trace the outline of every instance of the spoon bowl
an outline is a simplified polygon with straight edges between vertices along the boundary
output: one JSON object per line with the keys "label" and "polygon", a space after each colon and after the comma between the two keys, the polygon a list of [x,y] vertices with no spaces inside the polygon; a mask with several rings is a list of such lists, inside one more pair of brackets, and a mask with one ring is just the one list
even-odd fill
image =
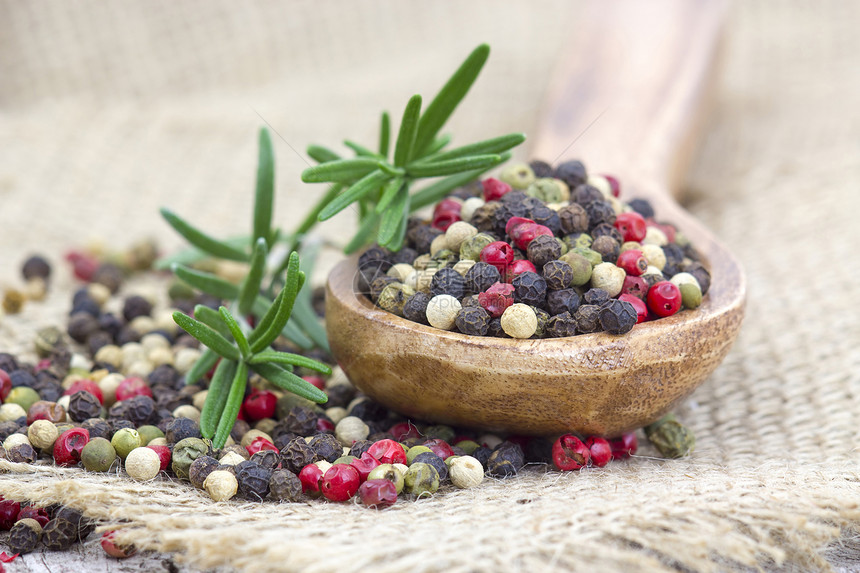
{"label": "spoon bowl", "polygon": [[[584,18],[582,44],[600,45],[589,60],[582,57],[565,60],[557,75],[534,155],[559,162],[575,151],[591,166],[621,175],[625,198],[644,197],[650,200],[660,220],[671,221],[704,256],[713,279],[700,308],[638,325],[621,337],[600,333],[564,338],[524,340],[469,336],[417,324],[377,308],[355,288],[357,258],[342,261],[329,276],[326,297],[327,329],[333,355],[354,384],[373,399],[409,417],[446,424],[527,435],[555,435],[567,432],[613,437],[651,423],[673,409],[714,371],[729,351],[742,323],[746,283],[739,263],[704,226],[677,205],[669,193],[677,188],[708,93],[723,10],[718,2],[668,2],[659,9],[625,4],[624,10],[602,6]],[[582,151],[569,143],[603,115],[597,134],[583,139]],[[643,50],[657,59],[646,74],[635,65]]]}

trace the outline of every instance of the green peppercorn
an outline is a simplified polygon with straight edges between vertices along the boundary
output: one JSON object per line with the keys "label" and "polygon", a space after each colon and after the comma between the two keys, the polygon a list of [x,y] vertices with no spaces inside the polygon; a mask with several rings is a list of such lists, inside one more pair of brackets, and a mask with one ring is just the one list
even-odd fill
{"label": "green peppercorn", "polygon": [[601,254],[589,248],[579,247],[574,247],[566,256],[570,256],[571,253],[578,254],[582,256],[588,260],[593,267],[604,262]]}
{"label": "green peppercorn", "polygon": [[341,464],[350,465],[353,461],[357,459],[355,456],[349,455],[345,455],[339,457],[332,462],[332,465]]}
{"label": "green peppercorn", "polygon": [[406,492],[420,497],[423,495],[429,495],[436,492],[439,486],[439,475],[436,469],[432,466],[426,463],[413,463],[409,468],[404,477],[405,487]]}
{"label": "green peppercorn", "polygon": [[392,482],[395,486],[396,491],[399,495],[404,487],[405,483],[403,473],[392,464],[381,464],[372,470],[368,475],[368,480],[379,479],[386,479]]}
{"label": "green peppercorn", "polygon": [[686,427],[679,422],[673,414],[668,414],[656,422],[644,428],[646,436],[649,440],[665,458],[681,458],[691,453],[695,446],[695,438],[693,433]]}
{"label": "green peppercorn", "polygon": [[403,316],[403,308],[406,302],[416,292],[410,287],[399,282],[395,282],[386,286],[381,292],[377,301],[377,304],[380,308],[398,316]]}
{"label": "green peppercorn", "polygon": [[698,285],[694,283],[685,283],[680,286],[679,289],[681,293],[683,307],[689,309],[696,309],[701,305],[702,299],[702,292]]}
{"label": "green peppercorn", "polygon": [[472,440],[465,440],[457,443],[456,445],[468,455],[470,455],[481,445],[476,442]]}
{"label": "green peppercorn", "polygon": [[546,203],[556,203],[563,200],[563,190],[561,186],[560,181],[552,178],[542,178],[534,181],[526,190],[526,194],[531,197],[534,197]]}
{"label": "green peppercorn", "polygon": [[499,176],[500,180],[508,184],[514,189],[523,190],[528,188],[535,180],[535,173],[529,165],[524,163],[518,163],[509,166],[502,170]]}
{"label": "green peppercorn", "polygon": [[582,232],[580,233],[575,233],[566,235],[563,240],[571,250],[577,248],[577,247],[590,248],[593,243],[592,235]]}
{"label": "green peppercorn", "polygon": [[479,261],[481,251],[488,245],[496,240],[495,238],[487,233],[482,232],[466,240],[461,244],[459,249],[460,259]]}
{"label": "green peppercorn", "polygon": [[86,470],[96,472],[106,472],[110,470],[117,457],[116,451],[111,442],[101,437],[91,438],[83,448],[81,452],[81,461]]}
{"label": "green peppercorn", "polygon": [[141,445],[145,446],[152,440],[156,438],[164,437],[166,435],[158,427],[151,425],[144,425],[137,428],[139,434],[141,439]]}
{"label": "green peppercorn", "polygon": [[25,411],[29,411],[31,406],[40,400],[40,397],[37,391],[30,387],[26,386],[18,386],[11,389],[3,403],[6,404],[17,404],[22,407]]}
{"label": "green peppercorn", "polygon": [[203,455],[209,455],[210,451],[209,445],[203,440],[198,438],[185,438],[177,443],[174,447],[172,454],[172,468],[177,477],[184,480],[188,480],[190,467],[194,460]]}
{"label": "green peppercorn", "polygon": [[456,432],[452,427],[445,425],[431,425],[424,429],[423,434],[429,438],[437,438],[449,443],[456,437]]}
{"label": "green peppercorn", "polygon": [[428,452],[432,452],[431,448],[421,445],[417,445],[408,449],[406,453],[407,457],[407,464],[411,465],[415,457],[422,453]]}
{"label": "green peppercorn", "polygon": [[435,266],[438,268],[442,268],[454,265],[460,259],[458,255],[449,249],[445,248],[441,249],[431,256],[431,261],[430,266]]}
{"label": "green peppercorn", "polygon": [[140,435],[136,430],[129,428],[120,428],[113,436],[110,442],[117,454],[124,460],[131,451],[141,446],[141,439]]}
{"label": "green peppercorn", "polygon": [[54,350],[61,346],[65,346],[65,340],[62,332],[57,326],[50,326],[38,330],[34,339],[34,347],[39,358],[48,358]]}
{"label": "green peppercorn", "polygon": [[535,313],[537,320],[537,326],[535,332],[531,338],[537,339],[544,338],[547,334],[547,324],[550,318],[549,313],[542,309],[535,306],[530,306]]}

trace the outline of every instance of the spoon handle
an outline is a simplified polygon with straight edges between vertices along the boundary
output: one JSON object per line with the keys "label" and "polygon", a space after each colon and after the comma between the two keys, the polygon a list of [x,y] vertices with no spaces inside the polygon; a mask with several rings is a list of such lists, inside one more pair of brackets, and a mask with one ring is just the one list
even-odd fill
{"label": "spoon handle", "polygon": [[587,3],[579,23],[571,26],[573,39],[557,67],[531,155],[554,164],[567,159],[581,158],[590,170],[618,175],[624,184],[635,184],[636,194],[658,200],[667,192],[676,195],[683,175],[694,149],[695,138],[712,89],[726,3],[721,0],[659,0],[646,2],[628,1]]}

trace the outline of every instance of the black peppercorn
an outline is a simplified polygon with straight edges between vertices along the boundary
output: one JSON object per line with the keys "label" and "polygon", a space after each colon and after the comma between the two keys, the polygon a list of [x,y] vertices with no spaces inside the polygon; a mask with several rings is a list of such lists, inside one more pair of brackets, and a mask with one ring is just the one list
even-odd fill
{"label": "black peppercorn", "polygon": [[509,338],[509,335],[506,334],[501,326],[501,317],[495,317],[489,322],[487,335],[494,337]]}
{"label": "black peppercorn", "polygon": [[286,469],[294,473],[298,473],[307,465],[321,459],[317,456],[316,452],[302,437],[298,437],[289,442],[286,447],[280,449],[280,455],[282,466]]}
{"label": "black peppercorn", "polygon": [[561,222],[558,213],[552,209],[542,204],[541,206],[533,208],[530,212],[531,218],[536,223],[544,226],[550,229],[555,234],[560,234],[561,230]]}
{"label": "black peppercorn", "polygon": [[447,294],[459,299],[463,297],[466,287],[465,279],[460,273],[451,268],[441,268],[432,277],[430,288],[431,294],[435,296],[443,294]]}
{"label": "black peppercorn", "polygon": [[549,318],[547,325],[547,332],[548,336],[556,338],[574,336],[576,333],[577,325],[575,320],[569,312],[564,312]]}
{"label": "black peppercorn", "polygon": [[599,320],[599,306],[590,304],[584,304],[579,306],[573,314],[577,327],[577,331],[584,334],[598,332],[601,328]]}
{"label": "black peppercorn", "polygon": [[[432,241],[444,232],[427,224],[423,224],[415,227],[407,232],[407,237],[409,242],[416,251],[420,253],[425,253],[429,252]],[[387,271],[386,268],[383,272]]]}
{"label": "black peppercorn", "polygon": [[37,457],[35,450],[31,444],[25,442],[6,449],[5,456],[10,462],[17,463],[34,463]]}
{"label": "black peppercorn", "polygon": [[23,278],[27,281],[36,278],[41,278],[47,281],[50,279],[51,271],[51,267],[47,260],[41,256],[37,255],[32,255],[24,263],[22,267],[22,272]]}
{"label": "black peppercorn", "polygon": [[461,301],[461,307],[480,307],[480,300],[478,294],[474,294],[464,297]]}
{"label": "black peppercorn", "polygon": [[425,463],[431,465],[438,472],[440,482],[446,480],[448,477],[448,468],[444,461],[439,456],[432,452],[423,452],[414,457],[410,465],[416,463]]}
{"label": "black peppercorn", "polygon": [[534,264],[537,269],[542,269],[547,262],[558,259],[562,253],[561,243],[553,236],[543,235],[539,235],[530,242],[527,249],[527,258]]}
{"label": "black peppercorn", "polygon": [[[502,203],[498,201],[490,201],[475,209],[469,222],[481,232],[493,232],[495,229],[495,213],[500,208]],[[428,247],[424,252],[429,251],[429,244]]]}
{"label": "black peppercorn", "polygon": [[683,249],[674,243],[670,243],[662,247],[662,250],[666,259],[667,264],[671,264],[680,265],[684,258],[684,254]]}
{"label": "black peppercorn", "polygon": [[604,201],[605,199],[600,190],[593,186],[587,184],[583,184],[571,189],[571,200],[577,204],[584,206],[594,201]]}
{"label": "black peppercorn", "polygon": [[525,462],[524,454],[521,447],[517,444],[512,442],[503,442],[492,452],[487,461],[487,471],[491,476],[504,478],[515,474],[524,466]]}
{"label": "black peppercorn", "polygon": [[12,527],[7,540],[7,544],[12,552],[19,554],[26,554],[32,552],[36,547],[41,537],[42,532],[42,528],[37,520],[29,518],[18,520]]}
{"label": "black peppercorn", "polygon": [[287,447],[290,442],[297,437],[300,437],[295,434],[290,432],[278,432],[276,433],[274,429],[272,435],[274,445],[280,451]]}
{"label": "black peppercorn", "polygon": [[526,271],[515,277],[511,283],[514,288],[514,301],[541,308],[546,305],[547,289],[546,282],[543,277],[534,272]]}
{"label": "black peppercorn", "polygon": [[4,441],[9,436],[15,433],[19,430],[19,426],[17,422],[13,420],[7,420],[9,421],[0,422],[0,442]]}
{"label": "black peppercorn", "polygon": [[19,369],[7,372],[8,374],[13,388],[23,386],[32,388],[36,382],[36,378],[28,371],[24,369]]}
{"label": "black peppercorn", "polygon": [[208,455],[204,455],[196,458],[191,464],[188,471],[189,479],[193,486],[199,489],[203,489],[203,484],[210,473],[218,468],[219,464],[218,460]]}
{"label": "black peppercorn", "polygon": [[113,431],[110,425],[104,419],[93,417],[83,421],[80,426],[89,432],[90,440],[98,437],[110,440],[113,434]]}
{"label": "black peppercorn", "polygon": [[488,465],[488,461],[493,452],[492,450],[484,446],[478,446],[470,455],[474,458],[479,461],[486,471]]}
{"label": "black peppercorn", "polygon": [[125,417],[138,427],[155,421],[153,418],[156,411],[156,406],[155,402],[151,397],[143,395],[138,395],[126,400],[127,406]]}
{"label": "black peppercorn", "polygon": [[553,316],[566,312],[574,313],[580,305],[580,296],[574,289],[568,288],[548,292],[546,306],[549,313]]}
{"label": "black peppercorn", "polygon": [[363,454],[367,452],[374,442],[367,440],[358,440],[352,444],[352,446],[350,449],[349,454],[359,459]]}
{"label": "black peppercorn", "polygon": [[77,527],[64,519],[55,518],[48,521],[43,529],[41,538],[44,546],[48,549],[54,551],[63,551],[69,548],[77,539]]}
{"label": "black peppercorn", "polygon": [[[603,222],[592,228],[590,234],[594,241],[603,236],[608,236],[615,240],[620,245],[623,241],[623,237],[618,229],[614,227],[611,223]],[[591,247],[593,250],[593,241]]]}
{"label": "black peppercorn", "polygon": [[173,445],[187,438],[202,438],[200,431],[199,424],[190,418],[175,418],[168,423],[164,431],[166,440],[169,445]]}
{"label": "black peppercorn", "polygon": [[489,323],[491,318],[488,312],[480,306],[469,306],[467,307],[462,307],[455,318],[455,325],[460,332],[467,335],[476,336],[484,336],[488,333]]}
{"label": "black peppercorn", "polygon": [[349,412],[349,415],[359,417],[365,422],[382,420],[386,418],[388,414],[388,410],[380,404],[370,399],[366,399],[359,402],[352,407]]}
{"label": "black peppercorn", "polygon": [[87,391],[78,391],[71,395],[67,411],[68,416],[75,422],[79,423],[91,418],[97,418],[101,411],[102,405],[96,396]]}
{"label": "black peppercorn", "polygon": [[533,306],[529,307],[534,311],[537,321],[535,332],[530,338],[536,339],[543,338],[547,335],[547,326],[548,322],[551,317],[548,312],[540,308]]}
{"label": "black peppercorn", "polygon": [[308,407],[300,406],[293,406],[281,422],[285,430],[303,436],[307,436],[316,432],[318,416],[317,412]]}
{"label": "black peppercorn", "polygon": [[370,296],[373,301],[377,302],[383,290],[390,284],[399,282],[397,278],[386,275],[379,275],[370,283]]}
{"label": "black peppercorn", "polygon": [[91,282],[102,284],[113,294],[117,293],[123,282],[123,274],[119,267],[112,263],[101,263],[91,278]]}
{"label": "black peppercorn", "polygon": [[615,299],[611,299],[600,306],[598,315],[599,321],[602,327],[606,332],[616,335],[624,334],[630,331],[637,322],[637,312],[631,303]]}
{"label": "black peppercorn", "polygon": [[541,160],[533,160],[528,163],[534,173],[536,178],[544,178],[553,176],[553,170],[551,166],[547,163]]}
{"label": "black peppercorn", "polygon": [[692,275],[698,282],[703,295],[707,294],[711,284],[711,277],[709,271],[700,263],[696,262],[692,262],[682,267],[682,270]]}
{"label": "black peppercorn", "polygon": [[547,289],[552,290],[561,290],[570,287],[574,277],[572,267],[566,262],[559,260],[552,260],[543,265],[542,270],[542,275],[546,283]]}
{"label": "black peppercorn", "polygon": [[297,475],[284,469],[273,471],[270,477],[269,484],[269,494],[271,498],[280,501],[288,501],[295,502],[301,500],[302,490],[302,485]]}
{"label": "black peppercorn", "polygon": [[98,318],[101,312],[101,308],[98,302],[88,296],[84,297],[80,297],[73,305],[69,313],[70,316],[79,312],[88,314],[93,317]]}
{"label": "black peppercorn", "polygon": [[408,247],[403,247],[398,251],[394,253],[391,258],[393,264],[399,264],[403,263],[411,265],[418,256],[419,254],[416,250]]}
{"label": "black peppercorn", "polygon": [[137,295],[133,295],[126,298],[123,305],[122,313],[125,320],[129,322],[140,316],[150,316],[152,309],[152,304],[144,297]]}
{"label": "black peppercorn", "polygon": [[98,319],[98,328],[112,336],[115,340],[124,325],[123,324],[118,317],[111,313],[102,313]]}
{"label": "black peppercorn", "polygon": [[587,174],[586,169],[583,163],[577,160],[570,160],[562,163],[557,166],[553,175],[556,178],[560,179],[566,183],[571,190],[580,185],[585,183],[587,179]]}
{"label": "black peppercorn", "polygon": [[20,368],[19,367],[17,360],[13,354],[7,353],[0,353],[0,368],[8,373],[10,373]]}
{"label": "black peppercorn", "polygon": [[113,344],[113,337],[105,331],[97,331],[89,336],[86,341],[89,353],[94,356],[102,347]]}
{"label": "black peppercorn", "polygon": [[280,466],[281,462],[279,452],[269,449],[264,449],[254,453],[250,458],[250,461],[252,461],[263,467],[274,471]]}
{"label": "black peppercorn", "polygon": [[[584,205],[586,211],[589,219],[589,229],[593,229],[602,223],[606,223],[611,225],[615,222],[616,216],[615,212],[611,204],[603,200],[596,200]],[[594,235],[593,230],[590,234]]]}
{"label": "black peppercorn", "polygon": [[614,264],[618,259],[620,252],[620,243],[610,236],[608,235],[603,235],[595,238],[592,244],[591,248],[600,254],[604,262],[610,262]]}
{"label": "black peppercorn", "polygon": [[502,279],[499,271],[496,267],[485,262],[477,262],[465,273],[465,286],[467,291],[473,294],[476,294],[484,291]]}
{"label": "black peppercorn", "polygon": [[559,210],[558,213],[560,219],[561,229],[564,234],[583,233],[587,231],[589,227],[589,221],[587,212],[582,206],[576,203],[572,203]]}
{"label": "black peppercorn", "polygon": [[129,429],[136,430],[135,425],[130,421],[126,419],[122,418],[112,418],[108,420],[111,427],[111,436],[117,432],[122,429]]}
{"label": "black peppercorn", "polygon": [[526,462],[533,463],[542,463],[547,464],[552,462],[552,454],[553,442],[549,439],[537,437],[529,439],[524,449],[524,454]]}
{"label": "black peppercorn", "polygon": [[86,312],[77,312],[70,317],[68,324],[67,331],[70,337],[77,342],[84,344],[88,337],[99,330],[99,324],[97,319],[92,315]]}
{"label": "black peppercorn", "polygon": [[167,364],[163,364],[158,366],[151,372],[147,378],[150,386],[163,385],[178,390],[184,385],[184,380],[181,380],[179,374],[173,366]]}
{"label": "black peppercorn", "polygon": [[253,461],[243,461],[235,466],[236,477],[238,484],[238,495],[244,498],[249,499],[262,501],[269,493],[269,481],[272,474],[272,470],[262,467]]}
{"label": "black peppercorn", "polygon": [[605,290],[598,288],[592,288],[584,293],[583,297],[585,304],[595,305],[599,306],[606,302],[610,299],[609,294]]}
{"label": "black peppercorn", "polygon": [[346,407],[355,397],[356,392],[354,387],[348,384],[338,384],[331,387],[326,390],[328,397],[327,407]]}
{"label": "black peppercorn", "polygon": [[313,436],[308,444],[315,453],[318,459],[323,459],[329,462],[333,462],[343,455],[343,447],[339,441],[333,434],[321,433]]}
{"label": "black peppercorn", "polygon": [[115,338],[116,345],[122,346],[128,343],[135,342],[139,342],[142,337],[141,333],[129,325],[124,325],[117,334]]}
{"label": "black peppercorn", "polygon": [[655,215],[654,209],[648,200],[639,198],[635,198],[627,202],[628,206],[635,212],[639,214],[646,219],[653,218]]}

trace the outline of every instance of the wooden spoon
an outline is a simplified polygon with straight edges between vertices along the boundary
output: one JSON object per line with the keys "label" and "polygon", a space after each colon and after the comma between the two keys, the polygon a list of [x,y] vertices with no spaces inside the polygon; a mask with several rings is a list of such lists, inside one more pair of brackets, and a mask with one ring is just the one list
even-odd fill
{"label": "wooden spoon", "polygon": [[725,357],[737,335],[743,316],[745,281],[739,262],[698,222],[676,204],[668,192],[677,190],[711,82],[723,14],[722,3],[675,1],[661,3],[600,3],[570,27],[577,40],[558,71],[533,156],[556,162],[581,156],[590,170],[620,175],[623,198],[644,197],[651,201],[659,219],[673,222],[707,258],[713,281],[700,309],[637,325],[622,337],[601,333],[559,339],[521,340],[467,336],[416,324],[376,308],[364,296],[354,294],[355,258],[344,261],[335,268],[328,279],[326,310],[328,336],[334,356],[355,385],[378,402],[409,417],[460,426],[533,435],[550,435],[568,432],[614,436],[649,424],[668,412],[700,385]]}

